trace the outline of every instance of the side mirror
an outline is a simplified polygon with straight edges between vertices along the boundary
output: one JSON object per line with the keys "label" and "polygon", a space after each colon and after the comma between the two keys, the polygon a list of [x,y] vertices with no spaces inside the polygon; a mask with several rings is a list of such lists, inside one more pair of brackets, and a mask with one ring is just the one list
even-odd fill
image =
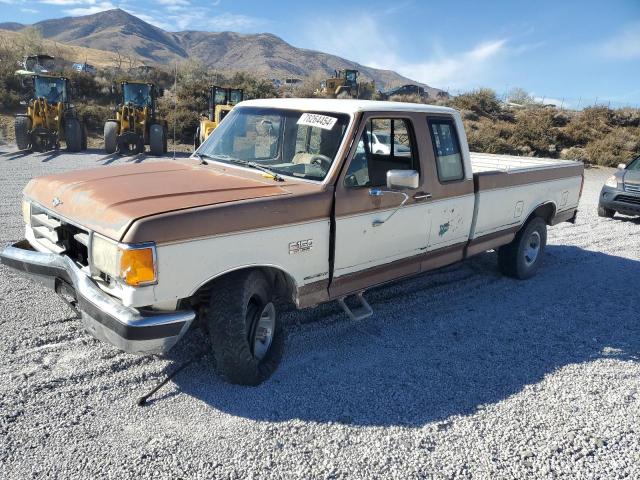
{"label": "side mirror", "polygon": [[417,189],[419,186],[419,173],[414,170],[389,170],[387,173],[387,188],[392,190],[401,189]]}
{"label": "side mirror", "polygon": [[626,168],[626,164],[622,163],[618,164],[617,168],[621,170],[625,170]]}

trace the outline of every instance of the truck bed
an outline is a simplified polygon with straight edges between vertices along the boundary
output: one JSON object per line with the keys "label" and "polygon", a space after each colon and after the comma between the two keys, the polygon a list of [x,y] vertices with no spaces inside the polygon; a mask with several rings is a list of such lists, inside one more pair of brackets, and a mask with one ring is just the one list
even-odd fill
{"label": "truck bed", "polygon": [[508,155],[479,153],[471,152],[470,157],[473,173],[496,172],[514,173],[541,169],[562,167],[569,166],[575,166],[577,162],[569,160],[561,160],[549,158],[527,157]]}
{"label": "truck bed", "polygon": [[470,158],[473,174],[475,197],[475,221],[473,225],[470,238],[476,238],[514,228],[521,224],[533,210],[545,203],[552,203],[555,215],[566,211],[571,213],[577,208],[582,180],[583,166],[581,162],[543,158],[523,157],[477,153],[471,153]]}

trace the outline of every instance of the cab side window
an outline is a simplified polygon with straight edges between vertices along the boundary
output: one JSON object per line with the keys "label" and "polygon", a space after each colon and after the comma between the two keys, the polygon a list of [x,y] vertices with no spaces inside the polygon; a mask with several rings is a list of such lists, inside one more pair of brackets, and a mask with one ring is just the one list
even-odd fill
{"label": "cab side window", "polygon": [[411,122],[407,119],[377,118],[368,121],[358,143],[356,153],[351,161],[345,179],[345,185],[349,187],[377,187],[386,185],[387,170],[414,170],[419,171],[419,161]]}
{"label": "cab side window", "polygon": [[461,152],[454,122],[450,119],[430,119],[428,122],[429,129],[434,150],[439,181],[443,183],[462,180],[465,178]]}

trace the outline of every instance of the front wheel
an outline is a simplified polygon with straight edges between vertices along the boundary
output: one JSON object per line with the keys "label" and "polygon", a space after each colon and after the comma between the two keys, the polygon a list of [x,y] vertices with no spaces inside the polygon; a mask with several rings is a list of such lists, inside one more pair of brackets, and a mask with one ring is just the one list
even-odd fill
{"label": "front wheel", "polygon": [[612,218],[615,214],[615,210],[609,209],[605,207],[599,205],[598,208],[598,216],[601,217],[608,218]]}
{"label": "front wheel", "polygon": [[31,120],[28,116],[24,115],[18,115],[15,119],[15,133],[16,143],[19,150],[28,150],[32,148],[31,135],[30,136],[31,124]]}
{"label": "front wheel", "polygon": [[527,223],[516,235],[514,239],[510,244],[500,247],[498,251],[498,264],[501,271],[506,275],[519,279],[526,279],[532,277],[537,271],[539,267],[542,255],[546,246],[547,236],[547,229],[546,222],[541,217],[536,217]]}
{"label": "front wheel", "polygon": [[276,369],[281,359],[284,341],[284,336],[275,305],[272,286],[263,273],[258,270],[235,272],[219,282],[213,287],[206,320],[218,371],[230,382],[235,384],[256,386],[267,379]]}

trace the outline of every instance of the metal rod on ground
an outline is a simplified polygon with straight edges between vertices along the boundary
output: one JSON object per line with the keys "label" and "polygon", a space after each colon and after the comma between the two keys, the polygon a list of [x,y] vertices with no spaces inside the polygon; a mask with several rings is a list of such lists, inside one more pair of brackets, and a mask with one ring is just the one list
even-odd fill
{"label": "metal rod on ground", "polygon": [[149,392],[145,395],[139,398],[136,403],[139,406],[143,406],[147,403],[148,399],[161,389],[165,385],[173,378],[184,369],[195,362],[201,359],[208,351],[208,349],[206,349],[192,358],[192,359],[183,364],[175,370],[170,374],[161,382]]}

